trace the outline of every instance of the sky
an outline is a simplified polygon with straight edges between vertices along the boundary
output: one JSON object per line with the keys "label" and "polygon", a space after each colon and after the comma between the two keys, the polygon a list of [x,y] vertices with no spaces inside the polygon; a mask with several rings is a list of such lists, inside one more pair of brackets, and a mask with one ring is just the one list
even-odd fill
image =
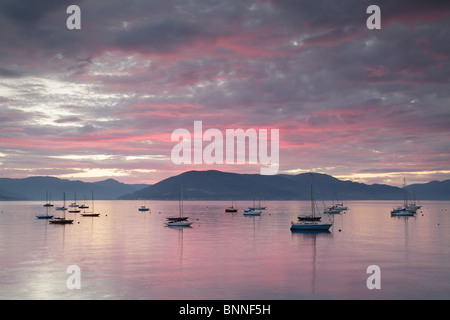
{"label": "sky", "polygon": [[[110,178],[126,183],[153,183],[189,170],[218,170],[240,173],[260,173],[261,164],[174,164],[170,153],[178,142],[171,139],[172,131],[181,128],[193,133],[195,121],[202,121],[203,130],[217,129],[225,135],[226,129],[279,129],[279,174],[296,174],[313,171],[332,175],[340,179],[369,183],[383,183],[399,186],[405,177],[408,184],[450,179],[450,5],[449,1],[279,0],[89,0],[0,0],[0,177],[21,178],[32,176],[50,176],[87,181],[98,181]],[[369,5],[378,5],[381,12],[381,29],[369,29],[365,23],[370,16],[366,11]],[[69,5],[79,5],[81,29],[68,29],[66,22],[71,15],[66,12]]]}

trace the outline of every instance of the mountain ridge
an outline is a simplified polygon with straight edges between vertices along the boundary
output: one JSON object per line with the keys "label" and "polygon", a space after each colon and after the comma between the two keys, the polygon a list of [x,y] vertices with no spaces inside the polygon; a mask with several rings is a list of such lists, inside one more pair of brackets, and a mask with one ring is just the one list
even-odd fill
{"label": "mountain ridge", "polygon": [[[157,200],[179,200],[181,186],[183,186],[183,196],[185,200],[291,200],[309,200],[311,183],[313,178],[315,200],[401,200],[405,197],[403,188],[396,187],[383,184],[367,184],[346,180],[340,180],[330,175],[319,173],[303,173],[295,175],[282,174],[276,175],[242,174],[211,170],[201,171],[191,170],[162,180],[154,184],[126,184],[110,178],[95,182],[86,182],[46,176],[36,176],[19,179],[5,178],[0,178],[0,200],[45,200],[47,192],[51,201],[61,200],[65,191],[67,200],[77,197],[77,201],[91,198],[91,192],[95,193],[95,200],[136,200],[140,199]],[[406,187],[408,199],[427,200],[450,200],[450,180],[432,181],[422,184],[413,184]]]}
{"label": "mountain ridge", "polygon": [[[122,195],[119,199],[175,200],[179,198],[181,186],[183,186],[183,199],[188,200],[251,200],[260,198],[266,200],[310,200],[311,177],[313,177],[314,192],[316,200],[401,200],[405,197],[403,188],[396,187],[383,184],[374,184],[370,185],[348,180],[340,180],[327,174],[317,173],[304,173],[296,175],[273,175],[245,174],[229,173],[215,170],[199,171],[193,170],[168,178],[130,194]],[[450,200],[450,180],[431,185],[435,188],[431,192],[421,184],[410,185],[406,188],[408,200],[413,198],[413,190],[416,190],[417,199],[424,200]]]}

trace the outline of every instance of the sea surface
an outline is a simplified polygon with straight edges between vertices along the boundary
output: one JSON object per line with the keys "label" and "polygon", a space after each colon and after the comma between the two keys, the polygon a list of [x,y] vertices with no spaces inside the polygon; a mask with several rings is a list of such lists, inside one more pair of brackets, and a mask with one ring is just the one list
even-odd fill
{"label": "sea surface", "polygon": [[[242,215],[242,210],[254,204],[248,201],[237,202],[239,213],[227,213],[223,211],[231,203],[224,201],[184,201],[184,214],[194,223],[188,228],[165,227],[166,217],[179,215],[178,201],[95,201],[95,211],[102,214],[98,217],[83,217],[74,213],[65,213],[75,222],[71,225],[54,225],[34,217],[46,213],[42,202],[0,202],[0,300],[17,299],[138,299],[167,300],[184,299],[195,300],[228,299],[236,300],[261,299],[282,300],[317,299],[450,299],[450,201],[422,201],[422,207],[414,217],[391,217],[390,210],[401,203],[393,201],[351,201],[344,203],[350,207],[345,213],[322,216],[324,221],[333,220],[334,224],[329,232],[309,233],[290,231],[291,222],[296,221],[299,214],[307,213],[311,203],[298,201],[265,201],[266,208],[261,216],[251,217]],[[380,288],[368,289],[368,278],[376,275]],[[367,272],[368,266],[379,266],[379,273]],[[150,208],[150,212],[141,212],[137,209],[144,204]],[[49,213],[61,216],[62,212],[50,208]],[[323,202],[318,202],[318,207],[323,208]]]}

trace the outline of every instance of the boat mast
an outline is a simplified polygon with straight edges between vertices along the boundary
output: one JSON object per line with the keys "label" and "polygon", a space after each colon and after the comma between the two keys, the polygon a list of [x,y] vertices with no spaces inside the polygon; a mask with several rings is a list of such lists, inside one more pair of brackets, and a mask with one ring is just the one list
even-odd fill
{"label": "boat mast", "polygon": [[315,217],[315,209],[313,195],[313,185],[311,182],[311,202],[312,212],[312,216]]}
{"label": "boat mast", "polygon": [[180,198],[179,209],[180,217],[184,216],[183,215],[183,185],[181,188],[180,194]]}
{"label": "boat mast", "polygon": [[63,212],[64,218],[65,220],[65,212],[66,211],[65,207],[66,209],[65,205],[66,199],[66,195],[64,191],[63,196],[63,209],[64,207]]}
{"label": "boat mast", "polygon": [[406,189],[406,185],[405,178],[403,178],[404,182],[403,180],[404,197],[404,205],[406,209],[407,203]]}

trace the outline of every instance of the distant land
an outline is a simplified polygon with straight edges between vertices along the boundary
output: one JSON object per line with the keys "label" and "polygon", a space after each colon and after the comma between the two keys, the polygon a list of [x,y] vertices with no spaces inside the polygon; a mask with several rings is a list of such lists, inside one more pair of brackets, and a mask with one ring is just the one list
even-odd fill
{"label": "distant land", "polygon": [[[310,200],[311,178],[314,182],[314,194],[316,200],[403,200],[404,192],[402,188],[381,184],[368,185],[363,183],[339,180],[329,175],[317,173],[304,173],[296,175],[281,174],[277,175],[242,174],[222,172],[215,170],[207,171],[189,171],[163,180],[153,185],[145,184],[127,184],[111,179],[91,183],[50,177],[32,177],[21,179],[0,178],[0,200],[45,200],[47,191],[51,200],[61,200],[65,191],[67,200],[72,200],[76,196],[78,201],[89,200],[93,191],[96,200],[111,200],[115,199],[130,200],[146,199],[151,200],[179,200],[181,186],[183,186],[183,199],[188,200],[293,200]],[[422,184],[413,184],[406,187],[408,198],[412,200],[414,192],[417,200],[450,200],[450,180],[434,181]]]}
{"label": "distant land", "polygon": [[62,200],[65,191],[67,200],[74,200],[76,195],[77,202],[83,202],[85,198],[90,202],[93,191],[95,199],[112,200],[117,198],[125,194],[132,193],[149,185],[146,184],[124,184],[113,179],[109,179],[92,183],[75,180],[60,179],[53,177],[42,177],[38,176],[20,179],[0,178],[0,200],[46,200],[46,194],[48,193],[50,200]]}
{"label": "distant land", "polygon": [[[368,185],[363,183],[339,180],[329,175],[317,173],[304,173],[296,175],[281,174],[277,175],[242,174],[230,173],[213,170],[208,171],[190,171],[171,177],[132,193],[120,197],[120,199],[138,199],[171,200],[178,199],[180,194],[180,188],[183,184],[183,198],[187,200],[249,200],[253,199],[272,200],[310,200],[310,193],[311,177],[313,177],[315,200],[396,200],[403,199],[404,193],[402,188],[381,184]],[[440,182],[435,181],[425,184],[414,184],[406,187],[408,198],[413,199],[413,189],[418,200],[450,200],[450,180]]]}

